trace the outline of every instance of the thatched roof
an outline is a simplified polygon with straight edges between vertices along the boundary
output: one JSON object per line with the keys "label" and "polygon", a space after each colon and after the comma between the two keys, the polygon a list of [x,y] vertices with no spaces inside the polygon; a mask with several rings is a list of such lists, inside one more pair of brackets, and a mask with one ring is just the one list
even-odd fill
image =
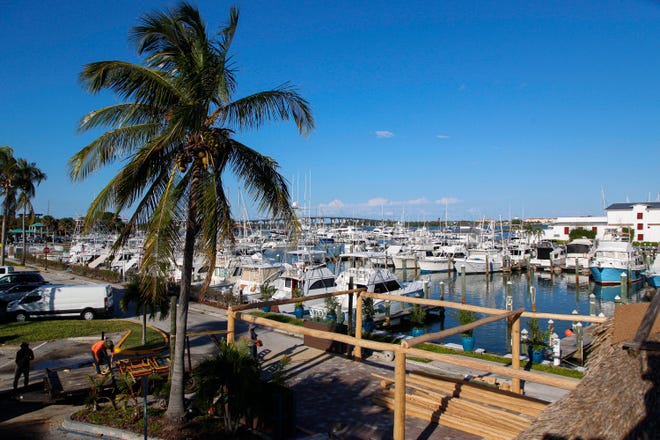
{"label": "thatched roof", "polygon": [[[533,439],[555,440],[564,439],[581,439],[586,440],[599,439],[657,439],[660,435],[660,352],[645,350],[625,350],[623,342],[613,343],[614,319],[610,319],[595,331],[593,347],[585,376],[576,389],[548,407],[529,428],[518,436],[518,440]],[[647,341],[660,341],[660,333],[655,333],[648,336]]]}

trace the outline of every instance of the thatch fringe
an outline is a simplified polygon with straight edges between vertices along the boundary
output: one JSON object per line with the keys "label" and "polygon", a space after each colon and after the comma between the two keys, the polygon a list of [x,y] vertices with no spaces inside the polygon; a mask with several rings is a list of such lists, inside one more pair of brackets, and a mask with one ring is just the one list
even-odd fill
{"label": "thatch fringe", "polygon": [[[660,429],[660,353],[651,351],[638,353],[624,350],[621,343],[612,345],[612,337],[614,329],[613,318],[598,326],[594,333],[594,341],[586,375],[576,389],[558,401],[550,405],[536,420],[531,427],[518,436],[518,440],[535,439],[560,440],[558,439],[617,439],[649,439],[656,438]],[[660,334],[654,334],[648,340],[660,340]]]}

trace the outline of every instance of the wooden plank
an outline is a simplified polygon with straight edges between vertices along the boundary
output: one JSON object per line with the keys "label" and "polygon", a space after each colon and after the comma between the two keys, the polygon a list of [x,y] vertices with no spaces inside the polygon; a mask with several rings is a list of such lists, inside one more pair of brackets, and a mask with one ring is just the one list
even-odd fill
{"label": "wooden plank", "polygon": [[547,407],[548,403],[506,391],[494,389],[480,384],[476,384],[444,377],[424,372],[410,372],[408,380],[411,383],[419,383],[434,388],[441,389],[454,395],[485,402],[507,409],[532,416],[536,416],[542,412]]}
{"label": "wooden plank", "polygon": [[[442,414],[415,404],[411,402],[411,404],[407,405],[406,414],[426,421],[436,423],[486,438],[496,440],[506,440],[515,438],[516,434],[498,427],[484,424],[461,416],[449,414]],[[383,393],[379,393],[372,398],[373,402],[388,409],[393,410],[394,406],[394,397]]]}

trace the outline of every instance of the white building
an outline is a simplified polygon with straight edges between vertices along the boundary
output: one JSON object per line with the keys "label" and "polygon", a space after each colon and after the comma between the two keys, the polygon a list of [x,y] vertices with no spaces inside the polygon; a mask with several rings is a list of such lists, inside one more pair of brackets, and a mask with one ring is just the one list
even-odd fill
{"label": "white building", "polygon": [[660,242],[660,202],[637,202],[633,203],[616,203],[606,207],[608,227],[624,228],[625,227],[634,230],[633,240],[639,242]]}
{"label": "white building", "polygon": [[596,231],[596,238],[601,238],[608,224],[607,217],[603,216],[580,216],[576,217],[558,217],[550,224],[548,226],[544,233],[544,239],[551,240],[561,240],[566,241],[570,240],[569,232],[572,230],[580,228],[590,231]]}
{"label": "white building", "polygon": [[602,217],[598,216],[562,217],[557,218],[546,228],[543,239],[568,241],[570,231],[579,228],[596,231],[596,238],[602,238],[606,229],[619,228],[628,228],[634,231],[633,240],[639,242],[660,242],[660,202],[637,202],[633,203],[618,203],[612,204],[606,208],[606,216]]}

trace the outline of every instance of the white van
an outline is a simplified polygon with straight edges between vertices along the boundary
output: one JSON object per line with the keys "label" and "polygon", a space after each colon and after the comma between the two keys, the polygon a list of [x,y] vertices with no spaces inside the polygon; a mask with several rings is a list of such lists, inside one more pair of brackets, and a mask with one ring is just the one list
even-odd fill
{"label": "white van", "polygon": [[108,315],[113,309],[113,288],[108,284],[66,285],[53,285],[47,284],[28,293],[20,299],[9,303],[7,307],[7,315],[14,316],[17,321],[24,321],[32,317],[61,316],[79,316],[86,320],[92,320],[98,315]]}

